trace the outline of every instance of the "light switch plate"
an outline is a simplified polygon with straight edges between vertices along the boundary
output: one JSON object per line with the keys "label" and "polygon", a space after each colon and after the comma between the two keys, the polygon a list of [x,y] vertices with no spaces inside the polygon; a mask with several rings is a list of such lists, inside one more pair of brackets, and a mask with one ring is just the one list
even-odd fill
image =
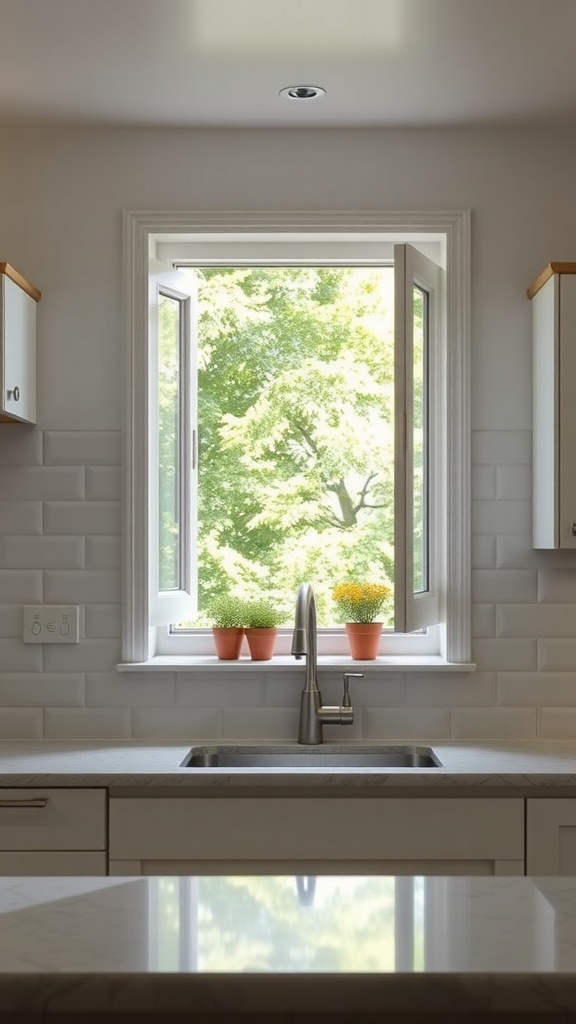
{"label": "light switch plate", "polygon": [[79,606],[53,605],[23,606],[23,643],[79,643]]}

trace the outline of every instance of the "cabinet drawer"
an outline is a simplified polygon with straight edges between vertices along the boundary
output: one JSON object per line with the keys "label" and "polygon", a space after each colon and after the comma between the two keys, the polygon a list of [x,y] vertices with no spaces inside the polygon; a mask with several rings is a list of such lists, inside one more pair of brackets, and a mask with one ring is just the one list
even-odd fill
{"label": "cabinet drawer", "polygon": [[100,789],[77,790],[44,788],[18,789],[0,789],[0,849],[4,851],[81,850],[104,850],[106,846],[106,790]]}
{"label": "cabinet drawer", "polygon": [[320,859],[328,861],[349,860],[517,860],[523,860],[523,801],[519,799],[389,799],[361,797],[323,799],[271,798],[173,798],[111,799],[110,804],[110,858],[114,860],[187,860],[263,860]]}
{"label": "cabinet drawer", "polygon": [[107,857],[104,851],[67,852],[37,851],[13,851],[0,854],[0,876],[107,876]]}

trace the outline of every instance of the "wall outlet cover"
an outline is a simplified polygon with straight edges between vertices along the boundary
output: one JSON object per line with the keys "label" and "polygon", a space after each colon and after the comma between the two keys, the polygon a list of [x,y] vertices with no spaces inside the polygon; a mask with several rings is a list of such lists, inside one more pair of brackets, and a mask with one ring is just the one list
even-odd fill
{"label": "wall outlet cover", "polygon": [[79,606],[56,606],[40,605],[40,606],[23,606],[23,643],[79,643]]}

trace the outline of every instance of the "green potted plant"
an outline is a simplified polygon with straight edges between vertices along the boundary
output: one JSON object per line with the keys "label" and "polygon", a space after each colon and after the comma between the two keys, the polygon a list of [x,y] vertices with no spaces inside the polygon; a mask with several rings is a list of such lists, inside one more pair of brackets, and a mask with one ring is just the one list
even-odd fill
{"label": "green potted plant", "polygon": [[270,660],[273,656],[277,633],[277,626],[284,620],[284,615],[276,606],[271,599],[262,598],[253,601],[247,602],[245,606],[245,631],[252,660]]}
{"label": "green potted plant", "polygon": [[243,599],[230,594],[224,593],[215,598],[209,607],[209,613],[212,620],[212,630],[217,657],[221,660],[238,660],[244,634],[244,626],[246,603]]}
{"label": "green potted plant", "polygon": [[391,594],[391,587],[386,584],[347,582],[336,585],[333,589],[332,595],[337,607],[339,616],[344,622],[353,660],[374,660],[377,656],[382,628],[382,622],[375,621],[386,600]]}

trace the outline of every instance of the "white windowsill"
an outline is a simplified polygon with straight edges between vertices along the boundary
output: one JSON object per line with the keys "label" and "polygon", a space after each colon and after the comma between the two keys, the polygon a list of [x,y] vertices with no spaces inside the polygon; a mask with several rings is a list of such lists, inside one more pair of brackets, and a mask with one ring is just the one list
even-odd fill
{"label": "white windowsill", "polygon": [[[118,663],[117,668],[118,672],[184,672],[188,674],[220,671],[233,672],[269,672],[304,669],[305,659],[298,660],[289,655],[275,657],[269,661],[253,661],[249,658],[243,657],[235,661],[220,661],[214,656],[158,655],[147,661]],[[318,670],[361,668],[363,672],[450,672],[471,673],[477,668],[474,663],[460,663],[448,662],[438,655],[414,655],[382,656],[372,661],[355,661],[348,656],[322,655],[318,657]]]}

